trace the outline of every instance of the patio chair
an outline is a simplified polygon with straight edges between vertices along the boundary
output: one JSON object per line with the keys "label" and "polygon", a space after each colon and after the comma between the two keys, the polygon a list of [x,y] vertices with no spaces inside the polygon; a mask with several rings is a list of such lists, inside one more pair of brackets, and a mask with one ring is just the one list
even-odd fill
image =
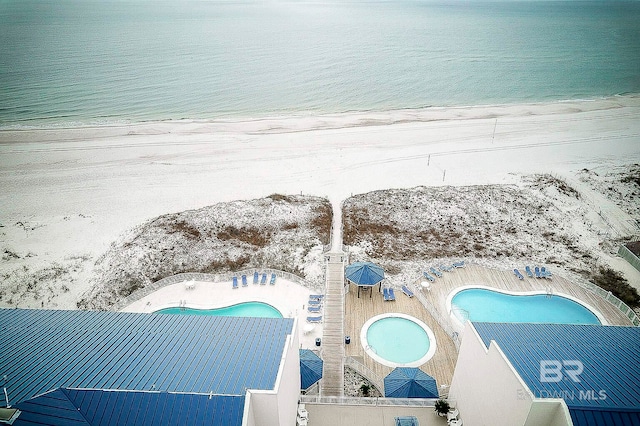
{"label": "patio chair", "polygon": [[534,269],[534,273],[536,277],[537,278],[541,278],[540,271],[539,267],[537,265]]}
{"label": "patio chair", "polygon": [[454,262],[452,265],[456,268],[461,268],[465,266],[465,262],[464,261],[460,261],[458,262]]}
{"label": "patio chair", "polygon": [[387,287],[384,287],[383,290],[383,295],[384,301],[389,301],[389,292]]}
{"label": "patio chair", "polygon": [[433,267],[431,267],[429,271],[437,277],[440,278],[444,275],[439,271],[437,270]]}
{"label": "patio chair", "polygon": [[441,271],[450,272],[451,272],[453,268],[449,266],[444,265],[440,265],[439,268]]}
{"label": "patio chair", "polygon": [[255,273],[254,271],[253,280],[253,284],[258,284],[259,280],[259,275],[257,271]]}
{"label": "patio chair", "polygon": [[308,306],[308,312],[313,313],[319,313],[321,311],[322,307],[321,305],[317,306],[310,306],[312,305]]}
{"label": "patio chair", "polygon": [[459,413],[458,409],[453,409],[447,413],[447,422],[451,422],[453,420],[457,420]]}
{"label": "patio chair", "polygon": [[320,323],[322,320],[322,316],[308,316],[307,318],[307,322],[314,323]]}
{"label": "patio chair", "polygon": [[263,273],[261,277],[260,285],[261,283],[261,285],[265,285],[266,284],[267,274],[265,273]]}
{"label": "patio chair", "polygon": [[518,269],[514,269],[514,273],[518,279],[523,280],[524,278],[524,276],[520,273]]}
{"label": "patio chair", "polygon": [[528,266],[525,266],[525,271],[527,275],[529,278],[533,278],[533,274],[531,270],[530,266],[526,265]]}
{"label": "patio chair", "polygon": [[323,296],[325,295],[317,294],[310,294],[309,297],[309,299],[320,300],[325,297]]}
{"label": "patio chair", "polygon": [[394,301],[396,300],[394,290],[393,288],[390,288],[388,289],[389,301]]}
{"label": "patio chair", "polygon": [[277,274],[273,273],[271,275],[270,281],[270,285],[275,285],[276,281],[276,275]]}
{"label": "patio chair", "polygon": [[427,271],[423,272],[423,276],[428,280],[431,282],[435,282],[435,278],[428,273],[429,272],[425,272]]}
{"label": "patio chair", "polygon": [[551,278],[552,276],[551,272],[547,270],[546,269],[545,267],[541,267],[541,268],[540,272],[542,277],[547,278]]}
{"label": "patio chair", "polygon": [[410,298],[414,297],[414,293],[405,285],[402,285],[401,288],[402,292],[407,296]]}
{"label": "patio chair", "polygon": [[247,278],[246,275],[242,275],[242,286],[244,287],[248,286]]}
{"label": "patio chair", "polygon": [[308,302],[309,305],[321,305],[322,303],[322,301],[320,300],[314,300],[310,299]]}
{"label": "patio chair", "polygon": [[237,276],[233,276],[232,281],[232,285],[233,289],[237,289],[238,287],[238,280]]}

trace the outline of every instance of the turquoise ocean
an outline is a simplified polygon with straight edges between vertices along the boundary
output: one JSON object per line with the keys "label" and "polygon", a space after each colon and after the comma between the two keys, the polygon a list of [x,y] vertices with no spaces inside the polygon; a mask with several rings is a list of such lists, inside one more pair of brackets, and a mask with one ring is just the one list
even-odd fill
{"label": "turquoise ocean", "polygon": [[522,103],[574,99],[588,99],[640,92],[640,1],[470,1],[410,0],[385,1],[177,0],[0,0],[0,128],[51,127],[185,119],[199,120],[391,110],[443,106]]}

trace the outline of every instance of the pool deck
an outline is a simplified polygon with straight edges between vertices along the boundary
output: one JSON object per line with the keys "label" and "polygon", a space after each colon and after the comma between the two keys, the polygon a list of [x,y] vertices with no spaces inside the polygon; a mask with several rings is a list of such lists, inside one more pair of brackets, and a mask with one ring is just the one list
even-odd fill
{"label": "pool deck", "polygon": [[[362,292],[357,298],[357,288],[352,285],[345,297],[345,334],[351,335],[351,344],[346,345],[346,354],[362,364],[375,375],[374,379],[381,381],[392,369],[376,362],[366,354],[360,340],[360,330],[368,319],[378,314],[398,312],[413,316],[425,322],[432,330],[436,337],[437,350],[433,358],[418,368],[437,379],[438,385],[450,385],[457,357],[457,350],[452,339],[424,307],[416,297],[410,298],[404,295],[399,289],[395,289],[396,301],[385,301],[377,286],[369,292]],[[519,281],[511,270],[492,269],[472,264],[449,272],[443,272],[443,277],[430,284],[430,290],[423,289],[420,284],[422,280],[410,283],[409,287],[415,292],[420,292],[426,300],[437,312],[441,318],[445,318],[451,324],[451,320],[446,307],[446,301],[450,292],[459,287],[471,285],[481,285],[507,291],[546,291],[550,289],[555,293],[562,293],[577,298],[598,310],[610,325],[631,325],[629,320],[615,307],[597,295],[558,276],[548,279],[525,278]],[[425,264],[425,271],[431,265]]]}
{"label": "pool deck", "polygon": [[315,292],[297,283],[278,277],[275,285],[267,285],[253,284],[250,276],[248,286],[243,287],[239,276],[239,284],[237,289],[233,289],[231,281],[212,282],[196,281],[187,281],[163,287],[129,305],[121,311],[126,312],[143,312],[150,313],[166,307],[176,307],[183,303],[188,307],[203,309],[212,309],[224,307],[240,303],[254,301],[270,304],[281,312],[284,317],[293,317],[297,318],[300,346],[306,349],[315,349],[315,339],[323,335],[323,324],[310,325],[306,320],[308,315],[307,306],[310,294]]}

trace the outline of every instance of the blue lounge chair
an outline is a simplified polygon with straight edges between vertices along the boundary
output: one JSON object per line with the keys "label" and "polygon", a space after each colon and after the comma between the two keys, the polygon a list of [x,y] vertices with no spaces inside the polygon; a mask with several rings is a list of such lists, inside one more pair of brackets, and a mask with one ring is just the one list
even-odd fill
{"label": "blue lounge chair", "polygon": [[318,294],[310,294],[309,297],[310,301],[312,299],[316,300],[320,300],[324,298],[324,295]]}
{"label": "blue lounge chair", "polygon": [[452,265],[456,268],[461,268],[465,266],[465,262],[464,261],[460,261],[458,262],[454,262]]}
{"label": "blue lounge chair", "polygon": [[387,287],[384,287],[383,290],[383,297],[385,301],[389,301],[389,292]]}
{"label": "blue lounge chair", "polygon": [[426,272],[423,272],[423,276],[428,280],[431,282],[434,282],[435,280],[435,278],[431,276],[428,272],[424,271]]}
{"label": "blue lounge chair", "polygon": [[277,274],[273,273],[271,275],[270,281],[270,285],[275,285],[276,281],[276,275]]}
{"label": "blue lounge chair", "polygon": [[407,296],[410,298],[414,297],[414,293],[405,285],[402,285],[401,288],[402,292]]}
{"label": "blue lounge chair", "polygon": [[261,277],[260,285],[261,283],[261,285],[265,285],[266,284],[267,274],[265,273],[263,273]]}
{"label": "blue lounge chair", "polygon": [[439,271],[437,270],[433,267],[431,267],[429,271],[437,277],[441,278],[444,275]]}
{"label": "blue lounge chair", "polygon": [[533,278],[533,274],[531,270],[530,266],[525,266],[525,271],[526,273],[529,278]]}
{"label": "blue lounge chair", "polygon": [[514,273],[517,277],[518,279],[523,280],[524,278],[524,276],[520,273],[518,269],[514,269]]}
{"label": "blue lounge chair", "polygon": [[551,272],[547,270],[546,269],[545,267],[541,267],[540,272],[541,276],[545,278],[551,278],[552,276]]}
{"label": "blue lounge chair", "polygon": [[314,323],[320,323],[322,320],[322,316],[308,316],[307,318],[307,322]]}
{"label": "blue lounge chair", "polygon": [[323,306],[308,306],[308,312],[313,313],[319,313],[321,311],[322,307]]}
{"label": "blue lounge chair", "polygon": [[390,288],[388,289],[389,301],[394,301],[396,300],[394,290],[393,288]]}
{"label": "blue lounge chair", "polygon": [[323,303],[319,300],[316,300],[310,299],[308,302],[309,305],[320,305]]}
{"label": "blue lounge chair", "polygon": [[242,286],[244,287],[248,286],[247,278],[246,275],[242,275]]}
{"label": "blue lounge chair", "polygon": [[534,273],[536,278],[541,278],[540,271],[539,267],[536,266],[534,269]]}
{"label": "blue lounge chair", "polygon": [[259,275],[257,271],[255,273],[254,271],[253,280],[253,284],[258,284],[259,280]]}
{"label": "blue lounge chair", "polygon": [[446,272],[451,272],[453,268],[445,265],[441,265],[440,264],[439,269]]}
{"label": "blue lounge chair", "polygon": [[237,276],[233,276],[232,281],[232,283],[233,289],[237,289],[238,287],[238,280]]}

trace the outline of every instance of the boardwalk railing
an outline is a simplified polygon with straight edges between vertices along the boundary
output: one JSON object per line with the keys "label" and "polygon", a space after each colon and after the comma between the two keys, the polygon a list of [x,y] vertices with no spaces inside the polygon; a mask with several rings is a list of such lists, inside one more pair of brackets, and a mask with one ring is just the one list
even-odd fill
{"label": "boardwalk railing", "polygon": [[349,357],[345,357],[345,366],[351,368],[366,379],[376,387],[380,392],[380,393],[384,394],[384,382],[370,369],[352,357],[348,356]]}
{"label": "boardwalk railing", "polygon": [[421,291],[415,291],[414,294],[421,303],[429,313],[436,321],[452,340],[457,350],[459,351],[460,345],[459,333],[451,326],[451,321],[447,318],[443,318],[436,308],[429,302]]}
{"label": "boardwalk railing", "polygon": [[252,279],[254,273],[257,272],[261,274],[266,273],[269,277],[273,272],[278,277],[294,282],[310,289],[314,289],[313,285],[303,278],[289,272],[266,268],[253,268],[238,271],[231,273],[212,274],[191,272],[178,274],[163,278],[134,292],[128,296],[112,306],[112,310],[118,311],[138,300],[166,286],[189,281],[211,282],[214,283],[231,281],[233,276],[238,276],[246,275]]}
{"label": "boardwalk railing", "polygon": [[318,404],[345,405],[356,405],[379,406],[403,406],[426,407],[434,407],[437,399],[407,398],[381,398],[343,397],[328,397],[309,395],[303,395],[299,397],[301,403]]}

